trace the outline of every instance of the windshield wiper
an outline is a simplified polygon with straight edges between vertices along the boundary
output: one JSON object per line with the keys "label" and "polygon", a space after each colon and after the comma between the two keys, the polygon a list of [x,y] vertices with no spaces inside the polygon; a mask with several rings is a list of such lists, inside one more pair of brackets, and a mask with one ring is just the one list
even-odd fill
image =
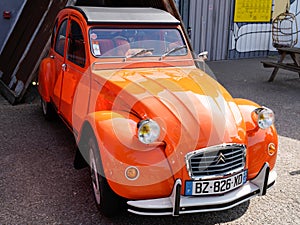
{"label": "windshield wiper", "polygon": [[124,58],[124,62],[127,62],[125,61],[129,58],[137,57],[137,56],[145,54],[149,52],[153,52],[155,50],[153,49],[140,49],[140,50],[136,52],[133,54],[129,55]]}
{"label": "windshield wiper", "polygon": [[186,50],[187,48],[187,46],[185,45],[181,45],[183,46],[178,46],[173,48],[170,50],[166,52],[161,56],[159,60],[161,61],[162,59],[166,57],[175,52],[185,48]]}

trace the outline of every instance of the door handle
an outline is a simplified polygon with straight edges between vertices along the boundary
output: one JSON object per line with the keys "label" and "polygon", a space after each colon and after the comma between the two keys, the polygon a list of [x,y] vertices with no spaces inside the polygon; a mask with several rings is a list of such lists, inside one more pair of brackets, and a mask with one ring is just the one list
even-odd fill
{"label": "door handle", "polygon": [[67,69],[67,65],[66,64],[62,64],[62,71],[64,71],[64,73]]}

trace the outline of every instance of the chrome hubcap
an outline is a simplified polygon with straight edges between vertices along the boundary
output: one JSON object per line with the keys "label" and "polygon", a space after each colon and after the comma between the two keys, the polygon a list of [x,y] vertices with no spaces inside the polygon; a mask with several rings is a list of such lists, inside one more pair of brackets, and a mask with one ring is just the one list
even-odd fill
{"label": "chrome hubcap", "polygon": [[90,162],[91,178],[93,190],[96,200],[97,204],[100,204],[100,194],[99,179],[96,165],[96,161],[94,155],[93,149],[91,147],[90,152]]}
{"label": "chrome hubcap", "polygon": [[46,103],[43,99],[41,100],[42,108],[44,115],[48,114],[47,113],[47,104]]}

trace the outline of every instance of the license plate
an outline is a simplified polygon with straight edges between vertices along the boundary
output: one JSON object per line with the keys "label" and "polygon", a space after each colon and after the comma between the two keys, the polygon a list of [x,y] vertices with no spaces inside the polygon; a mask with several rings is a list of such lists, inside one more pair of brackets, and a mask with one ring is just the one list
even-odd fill
{"label": "license plate", "polygon": [[187,181],[185,187],[185,194],[188,196],[196,196],[207,195],[222,194],[228,192],[237,188],[241,186],[246,183],[247,179],[247,170],[245,170],[245,171],[224,179],[213,180],[199,181]]}

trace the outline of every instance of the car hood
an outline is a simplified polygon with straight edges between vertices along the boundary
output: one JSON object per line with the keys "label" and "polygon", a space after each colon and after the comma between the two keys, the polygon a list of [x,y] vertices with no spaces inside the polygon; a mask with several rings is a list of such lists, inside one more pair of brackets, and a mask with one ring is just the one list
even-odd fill
{"label": "car hood", "polygon": [[106,90],[106,94],[114,95],[107,98],[114,99],[110,102],[112,110],[125,110],[133,113],[141,119],[153,119],[160,123],[163,133],[165,141],[178,144],[178,140],[174,140],[180,138],[181,143],[188,142],[193,143],[194,148],[198,148],[225,143],[244,143],[245,135],[244,122],[238,108],[230,94],[214,79],[201,70],[194,68],[155,68],[151,69],[126,69],[115,71],[103,71],[95,72]]}
{"label": "car hood", "polygon": [[213,146],[225,143],[234,143],[245,144],[246,139],[245,124],[238,108],[230,94],[214,79],[201,70],[194,67],[184,68],[123,69],[116,71],[95,71],[97,81],[105,88],[106,101],[110,101],[110,106],[112,110],[121,111],[126,111],[136,116],[140,119],[152,119],[159,123],[161,130],[161,135],[160,140],[166,142],[166,152],[170,161],[179,162],[178,168],[184,164],[184,156],[189,152],[209,146]]}

